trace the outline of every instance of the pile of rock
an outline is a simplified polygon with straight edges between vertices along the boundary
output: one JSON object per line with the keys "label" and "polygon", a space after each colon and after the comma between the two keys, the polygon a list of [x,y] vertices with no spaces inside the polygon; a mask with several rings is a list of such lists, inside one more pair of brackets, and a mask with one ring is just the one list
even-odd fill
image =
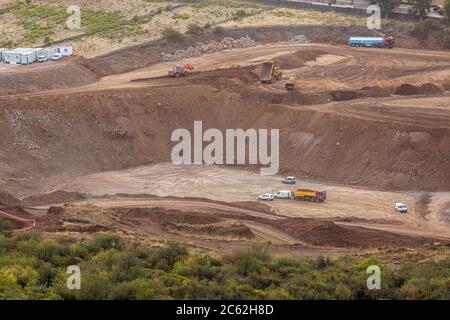
{"label": "pile of rock", "polygon": [[307,43],[308,41],[304,35],[297,35],[295,36],[291,39],[288,41],[291,43]]}
{"label": "pile of rock", "polygon": [[193,46],[191,46],[183,50],[178,50],[173,53],[168,53],[162,52],[161,57],[163,61],[175,61],[187,58],[197,57],[208,53],[212,53],[222,51],[227,49],[236,48],[247,48],[256,46],[256,42],[248,35],[237,39],[230,37],[225,38],[219,42],[213,40],[206,42],[198,42]]}

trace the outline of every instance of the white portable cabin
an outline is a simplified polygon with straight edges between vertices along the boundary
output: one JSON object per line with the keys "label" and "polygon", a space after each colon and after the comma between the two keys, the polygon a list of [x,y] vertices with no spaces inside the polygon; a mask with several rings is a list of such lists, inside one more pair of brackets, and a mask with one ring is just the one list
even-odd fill
{"label": "white portable cabin", "polygon": [[63,46],[59,47],[48,47],[44,49],[45,51],[45,55],[49,58],[51,58],[54,54],[59,53],[64,57],[67,56],[72,56],[73,52],[72,46]]}
{"label": "white portable cabin", "polygon": [[40,48],[15,48],[17,49],[9,50],[2,52],[2,57],[5,63],[16,64],[21,64],[25,65],[33,63],[37,61],[37,57],[42,54],[42,53],[44,49]]}
{"label": "white portable cabin", "polygon": [[9,49],[7,48],[0,48],[0,62],[3,61],[3,52],[7,51]]}
{"label": "white portable cabin", "polygon": [[64,46],[60,47],[56,47],[58,53],[59,53],[63,56],[72,56],[73,52],[72,46]]}
{"label": "white portable cabin", "polygon": [[56,47],[46,47],[48,48],[44,48],[42,55],[47,56],[45,57],[50,58],[56,53],[58,53],[58,48]]}

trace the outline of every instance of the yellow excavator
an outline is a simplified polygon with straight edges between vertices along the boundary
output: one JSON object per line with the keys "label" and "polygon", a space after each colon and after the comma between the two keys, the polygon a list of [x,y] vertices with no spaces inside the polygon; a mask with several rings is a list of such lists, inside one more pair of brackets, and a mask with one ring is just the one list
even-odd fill
{"label": "yellow excavator", "polygon": [[266,84],[273,84],[276,80],[280,80],[282,78],[283,72],[277,67],[275,67],[275,65],[274,61],[270,60],[264,62],[261,69],[260,78],[261,83]]}
{"label": "yellow excavator", "polygon": [[187,76],[189,72],[190,71],[194,70],[194,66],[192,64],[188,63],[184,65],[183,66],[179,65],[174,66],[172,70],[169,70],[169,76],[171,77],[175,77],[177,78],[183,76]]}

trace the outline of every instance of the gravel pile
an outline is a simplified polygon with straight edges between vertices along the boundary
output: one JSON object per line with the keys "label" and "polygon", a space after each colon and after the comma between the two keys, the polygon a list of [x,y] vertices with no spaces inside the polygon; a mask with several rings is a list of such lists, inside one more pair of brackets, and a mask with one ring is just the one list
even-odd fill
{"label": "gravel pile", "polygon": [[256,46],[256,42],[248,35],[237,39],[231,37],[227,37],[219,42],[213,40],[206,42],[198,42],[193,46],[191,46],[183,50],[178,50],[173,53],[168,53],[162,52],[161,57],[163,61],[175,61],[187,58],[197,57],[205,54],[217,52],[232,48],[247,48]]}
{"label": "gravel pile", "polygon": [[307,43],[308,41],[304,35],[297,35],[295,36],[291,39],[288,41],[291,43]]}

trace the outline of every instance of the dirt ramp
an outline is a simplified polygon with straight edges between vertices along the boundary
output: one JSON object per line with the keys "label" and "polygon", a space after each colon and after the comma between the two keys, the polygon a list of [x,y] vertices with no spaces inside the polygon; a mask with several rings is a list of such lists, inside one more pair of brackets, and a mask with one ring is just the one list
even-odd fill
{"label": "dirt ramp", "polygon": [[299,68],[303,66],[307,62],[316,60],[316,58],[326,54],[326,52],[319,50],[301,50],[294,53],[281,56],[274,58],[274,61],[278,67],[279,67],[283,70],[287,70]]}
{"label": "dirt ramp", "polygon": [[444,90],[442,89],[438,86],[432,83],[426,83],[422,85],[418,88],[420,94],[428,95],[429,94],[439,94],[443,93]]}
{"label": "dirt ramp", "polygon": [[0,206],[17,206],[21,204],[21,201],[10,194],[5,192],[0,192]]}
{"label": "dirt ramp", "polygon": [[331,91],[330,93],[331,97],[332,95],[333,101],[341,101],[352,100],[358,98],[358,94],[356,91],[350,90],[342,90],[338,91]]}
{"label": "dirt ramp", "polygon": [[418,237],[406,236],[384,231],[359,227],[344,225],[340,225],[331,221],[316,219],[311,219],[297,218],[295,219],[288,219],[276,222],[275,223],[287,233],[309,244],[320,246],[347,247],[360,248],[373,248],[391,246],[406,246],[417,246],[426,244],[430,244],[440,240]]}
{"label": "dirt ramp", "polygon": [[70,88],[90,84],[95,82],[99,79],[93,72],[79,64],[79,61],[72,61],[65,64],[61,64],[45,66],[37,66],[33,65],[29,66],[16,66],[17,72],[12,73],[0,74],[2,80],[2,84],[0,88],[0,95],[19,94],[37,92],[49,90]]}
{"label": "dirt ramp", "polygon": [[399,95],[405,96],[414,95],[418,95],[419,93],[419,89],[415,86],[408,84],[407,85],[406,83],[399,86],[394,90],[394,94]]}
{"label": "dirt ramp", "polygon": [[23,199],[23,204],[30,206],[38,206],[68,202],[72,202],[87,199],[84,195],[77,192],[56,191],[51,193],[40,195],[31,196]]}
{"label": "dirt ramp", "polygon": [[157,208],[134,208],[130,209],[124,208],[119,208],[115,210],[120,213],[124,219],[147,219],[150,221],[160,224],[172,223],[189,224],[209,224],[218,223],[220,220],[220,218],[209,214],[197,212],[185,212],[177,210],[169,210],[162,208],[155,207]]}

